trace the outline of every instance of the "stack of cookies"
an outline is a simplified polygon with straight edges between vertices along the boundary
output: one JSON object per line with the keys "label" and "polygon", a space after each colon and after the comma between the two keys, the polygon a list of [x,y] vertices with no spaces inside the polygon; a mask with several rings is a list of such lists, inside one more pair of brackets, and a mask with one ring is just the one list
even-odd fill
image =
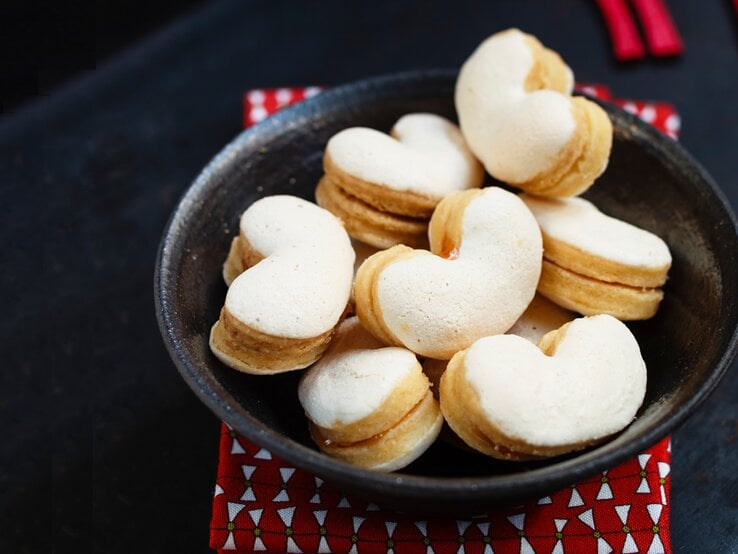
{"label": "stack of cookies", "polygon": [[436,205],[445,196],[453,192],[478,187],[482,184],[484,173],[481,165],[469,150],[457,126],[443,117],[426,113],[417,113],[404,116],[397,121],[389,135],[373,129],[358,127],[343,130],[329,140],[323,157],[324,175],[318,184],[315,194],[319,204],[341,218],[351,236],[377,248],[386,248],[398,244],[419,247],[427,246],[427,225]]}
{"label": "stack of cookies", "polygon": [[[367,469],[393,472],[419,457],[438,436],[444,420],[463,443],[487,456],[509,460],[555,456],[601,442],[631,423],[644,399],[647,373],[637,341],[622,321],[652,317],[658,309],[671,260],[668,247],[658,236],[602,213],[590,202],[578,197],[606,170],[612,141],[612,125],[604,109],[582,97],[572,98],[573,74],[559,56],[531,36],[514,29],[493,35],[479,46],[460,70],[455,96],[459,125],[431,113],[409,114],[399,119],[390,132],[358,127],[343,130],[328,140],[323,157],[324,173],[315,191],[318,205],[289,196],[267,197],[245,211],[222,272],[230,290],[209,338],[212,351],[222,362],[244,373],[267,374],[308,368],[297,391],[314,441],[327,454]],[[520,195],[498,187],[480,188],[487,171],[493,177],[523,191]],[[354,275],[355,252],[377,251],[361,262]]]}

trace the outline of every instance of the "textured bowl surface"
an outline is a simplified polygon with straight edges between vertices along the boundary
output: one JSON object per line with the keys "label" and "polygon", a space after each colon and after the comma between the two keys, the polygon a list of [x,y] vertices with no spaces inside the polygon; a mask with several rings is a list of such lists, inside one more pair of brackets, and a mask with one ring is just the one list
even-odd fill
{"label": "textured bowl surface", "polygon": [[259,197],[276,194],[292,194],[313,200],[313,190],[321,174],[322,151],[329,137],[345,127],[361,125],[388,131],[396,119],[407,112],[428,111],[456,119],[453,106],[454,73],[449,70],[400,74],[371,79],[333,89],[281,112],[238,136],[207,166],[181,199],[164,233],[157,262],[155,281],[156,310],[164,341],[181,374],[201,399],[220,417],[240,433],[293,464],[309,470],[349,491],[385,506],[415,512],[456,515],[479,513],[548,493],[614,465],[642,451],[676,427],[710,393],[728,367],[736,351],[738,248],[735,220],[723,196],[707,174],[678,144],[624,111],[604,104],[614,123],[615,137],[609,168],[587,195],[605,212],[657,233],[669,244],[674,260],[661,309],[653,320],[629,325],[640,342],[649,373],[647,396],[636,421],[623,432],[602,445],[573,455],[532,463],[499,462],[437,442],[423,457],[399,473],[383,474],[357,469],[321,454],[311,441],[296,393],[300,371],[267,378],[241,374],[222,365],[208,349],[208,334],[226,295],[220,271],[243,210]]}

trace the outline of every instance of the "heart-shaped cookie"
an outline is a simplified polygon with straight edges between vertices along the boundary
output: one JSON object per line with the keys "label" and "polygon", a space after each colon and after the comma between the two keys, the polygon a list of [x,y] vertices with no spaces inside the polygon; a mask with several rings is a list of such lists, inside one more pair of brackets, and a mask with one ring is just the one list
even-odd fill
{"label": "heart-shaped cookie", "polygon": [[322,358],[306,372],[301,380],[298,391],[300,401],[310,421],[310,432],[318,446],[326,453],[358,466],[383,471],[393,471],[407,465],[423,453],[438,435],[443,421],[438,404],[431,394],[430,386],[415,355],[405,348],[386,347],[364,329],[355,316],[342,322],[330,347]]}
{"label": "heart-shaped cookie", "polygon": [[594,103],[582,97],[572,98],[573,74],[556,53],[542,46],[537,39],[516,29],[511,29],[493,35],[481,44],[462,67],[456,84],[455,99],[461,130],[469,146],[493,177],[521,188],[528,192],[548,196],[567,196],[582,193],[606,169],[612,141],[612,125],[606,113]]}
{"label": "heart-shaped cookie", "polygon": [[275,373],[302,368],[314,362],[327,348],[333,330],[345,312],[350,295],[355,255],[350,240],[340,221],[329,212],[305,200],[290,196],[272,196],[261,199],[250,206],[241,216],[239,237],[235,240],[224,268],[224,276],[235,266],[245,269],[230,285],[220,317],[211,330],[210,345],[212,352],[227,365],[244,372],[262,374]]}
{"label": "heart-shaped cookie", "polygon": [[669,248],[663,240],[654,234],[628,223],[603,214],[593,203],[581,198],[547,199],[524,194],[520,197],[533,213],[541,227],[544,249],[544,259],[541,278],[538,287],[540,293],[560,305],[586,315],[607,313],[623,320],[647,319],[655,314],[663,297],[661,286],[665,283],[672,260]]}
{"label": "heart-shaped cookie", "polygon": [[426,113],[417,113],[404,116],[398,120],[389,135],[373,129],[358,127],[346,129],[333,136],[327,144],[324,156],[324,175],[315,191],[318,203],[344,220],[351,236],[377,247],[384,248],[397,244],[422,245],[426,241],[427,222],[434,208],[443,197],[452,192],[480,186],[484,175],[482,167],[469,150],[457,126],[443,117]]}
{"label": "heart-shaped cookie", "polygon": [[621,430],[633,420],[645,396],[647,372],[636,340],[624,324],[611,316],[605,314],[575,320],[543,337],[538,347],[516,335],[501,335],[483,338],[453,357],[441,379],[440,396],[442,411],[451,428],[472,448],[496,458],[517,459],[558,455],[596,443]]}
{"label": "heart-shaped cookie", "polygon": [[387,344],[401,345],[421,355],[438,359],[447,359],[481,337],[504,332],[515,323],[533,298],[540,273],[542,245],[539,228],[531,213],[517,196],[500,188],[456,192],[440,202],[431,219],[429,229],[431,252],[411,249],[400,245],[373,255],[363,263],[356,275],[355,292],[357,313],[368,330]]}

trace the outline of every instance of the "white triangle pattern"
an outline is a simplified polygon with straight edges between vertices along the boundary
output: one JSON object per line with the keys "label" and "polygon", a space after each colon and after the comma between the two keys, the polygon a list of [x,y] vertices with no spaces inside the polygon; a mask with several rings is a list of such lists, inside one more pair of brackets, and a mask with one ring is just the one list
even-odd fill
{"label": "white triangle pattern", "polygon": [[508,521],[518,530],[523,530],[525,517],[526,513],[517,514],[512,516],[507,517]]}
{"label": "white triangle pattern", "polygon": [[651,104],[645,104],[642,108],[640,112],[639,117],[644,121],[648,123],[652,123],[656,117],[656,112],[655,107]]}
{"label": "white triangle pattern", "polygon": [[286,488],[284,488],[280,490],[280,492],[271,500],[274,502],[286,502],[290,501],[290,499],[287,491]]}
{"label": "white triangle pattern", "polygon": [[643,477],[640,482],[638,487],[636,491],[636,493],[642,494],[646,493],[650,493],[651,491],[649,484],[646,478],[644,477]]}
{"label": "white triangle pattern", "polygon": [[632,114],[636,114],[638,112],[638,108],[637,105],[632,102],[627,102],[623,104],[623,109],[628,112]]}
{"label": "white triangle pattern", "polygon": [[231,502],[227,502],[227,507],[229,522],[234,521],[237,516],[240,512],[245,506],[244,505]]}
{"label": "white triangle pattern", "polygon": [[350,508],[351,506],[346,497],[342,497],[336,507],[339,508]]}
{"label": "white triangle pattern", "polygon": [[660,504],[648,504],[646,507],[649,514],[654,524],[658,524],[662,512],[663,506]]}
{"label": "white triangle pattern", "polygon": [[564,550],[563,548],[562,541],[561,540],[557,540],[551,552],[551,554],[564,554]]}
{"label": "white triangle pattern", "polygon": [[256,459],[271,460],[272,458],[271,454],[268,450],[261,448],[253,457]]}
{"label": "white triangle pattern", "polygon": [[627,525],[627,520],[631,505],[618,505],[614,507],[617,514],[623,525]]}
{"label": "white triangle pattern", "polygon": [[584,505],[584,502],[580,494],[576,488],[572,486],[572,493],[567,507],[576,507]]}
{"label": "white triangle pattern", "polygon": [[[663,506],[666,502],[664,486],[660,485],[662,504],[648,504],[647,509],[650,517],[655,525],[659,521]],[[666,550],[659,536],[656,532],[648,550],[649,554],[661,554]],[[638,547],[631,534],[627,532],[622,552],[628,554],[638,552]],[[291,525],[295,507],[278,510],[278,514],[287,527]],[[620,505],[614,507],[619,518],[625,526],[632,505]],[[245,506],[241,504],[227,502],[229,520],[233,521]],[[613,498],[612,490],[608,483],[603,483],[597,495],[598,500]],[[521,513],[507,518],[518,531],[523,529],[525,514]],[[578,518],[594,530],[593,513],[591,509],[580,514]],[[569,503],[570,507],[584,504],[580,494],[573,486]],[[612,552],[612,548],[603,537],[597,540],[599,554],[606,554]],[[663,479],[670,474],[670,464],[658,461],[658,475]],[[236,545],[232,531],[221,548],[225,550],[236,550]],[[279,468],[280,473],[285,484],[294,474],[295,468]],[[287,552],[297,554],[302,552],[294,540],[288,536]],[[521,537],[520,553],[534,553],[532,547],[525,537]],[[456,520],[459,536],[464,534],[472,522]],[[322,554],[330,553],[330,548],[325,537],[321,537],[318,551]],[[241,465],[245,479],[250,479],[257,466]],[[246,452],[234,437],[231,450],[231,454],[241,454]],[[319,524],[323,526],[327,512],[326,509],[313,512]],[[263,510],[250,510],[248,512],[257,527]],[[638,456],[639,465],[644,470],[651,457],[650,453]],[[642,478],[637,493],[650,492],[650,486],[646,479]],[[266,548],[260,537],[255,537],[253,551],[262,551]],[[259,459],[271,459],[271,454],[265,449],[261,449],[253,457]],[[474,522],[484,535],[488,534],[490,524],[486,522]],[[352,517],[355,534],[359,529],[366,518]],[[397,527],[397,522],[384,522],[390,538]],[[250,486],[244,493],[240,500],[256,500]],[[560,532],[569,520],[563,519],[554,519],[556,530]],[[425,538],[427,535],[427,522],[414,522]],[[549,495],[538,500],[537,505],[551,504],[552,500]],[[552,553],[563,552],[563,546],[560,539],[554,547]],[[337,507],[350,507],[347,497],[342,497]],[[223,487],[215,484],[214,497],[224,493]],[[369,502],[365,511],[375,511],[380,509],[374,504]],[[320,487],[324,481],[315,476],[316,487]],[[485,544],[485,552],[493,552],[490,544]],[[273,501],[277,501],[282,492],[289,501],[287,493],[283,490]],[[320,497],[317,491],[313,498],[320,503]],[[465,552],[464,545],[460,545],[458,552]],[[667,451],[671,452],[671,441],[668,442]],[[432,547],[428,546],[427,553],[433,553]]]}
{"label": "white triangle pattern", "polygon": [[323,480],[318,477],[314,477],[316,489],[315,493],[312,497],[309,502],[312,503],[320,503],[321,501],[320,494],[320,490],[319,490],[323,483]]}
{"label": "white triangle pattern", "polygon": [[366,511],[368,512],[373,511],[378,511],[381,509],[377,505],[371,502],[369,502],[365,510]]}
{"label": "white triangle pattern", "polygon": [[608,482],[604,482],[601,486],[596,497],[596,500],[606,500],[613,499],[613,495],[612,490]]}
{"label": "white triangle pattern", "polygon": [[229,532],[226,540],[222,547],[221,546],[222,550],[236,550],[236,546],[234,536],[232,532]]}
{"label": "white triangle pattern", "polygon": [[251,487],[248,487],[244,492],[240,498],[241,501],[255,501],[256,499],[255,495]]}
{"label": "white triangle pattern", "polygon": [[580,520],[586,525],[592,529],[595,529],[595,525],[593,515],[593,509],[590,508],[577,516],[579,520]]}
{"label": "white triangle pattern", "polygon": [[331,551],[325,536],[321,536],[320,538],[318,550],[318,554],[329,554],[332,552]]}
{"label": "white triangle pattern", "polygon": [[[660,479],[665,479],[669,475],[670,471],[670,464],[663,462],[658,462],[658,471]],[[668,502],[666,495],[665,486],[664,484],[660,483],[660,489],[661,501],[663,505],[666,505]]]}
{"label": "white triangle pattern", "polygon": [[354,533],[358,533],[359,530],[361,526],[366,519],[367,518],[354,516],[353,518],[352,516],[352,524]]}
{"label": "white triangle pattern", "polygon": [[348,552],[347,554],[358,554],[357,545],[355,544],[353,544],[351,548]]}
{"label": "white triangle pattern", "polygon": [[556,527],[557,532],[561,532],[564,528],[568,521],[568,519],[554,519],[555,529]]}
{"label": "white triangle pattern", "polygon": [[316,520],[320,526],[324,525],[327,512],[327,510],[321,510],[317,511],[313,511],[313,514]]}
{"label": "white triangle pattern", "polygon": [[254,526],[258,527],[263,511],[263,509],[257,509],[253,510],[247,511],[251,519],[254,524]]}
{"label": "white triangle pattern", "polygon": [[425,521],[418,521],[414,522],[415,526],[419,529],[423,537],[427,537],[427,522]]}
{"label": "white triangle pattern", "polygon": [[465,554],[465,549],[464,544],[460,544],[457,550],[456,554]]}
{"label": "white triangle pattern", "polygon": [[457,520],[456,523],[459,535],[462,536],[470,525],[471,525],[471,521],[459,520]]}
{"label": "white triangle pattern", "polygon": [[654,537],[652,542],[648,549],[647,554],[664,554],[665,550],[664,546],[658,534],[654,534]]}
{"label": "white triangle pattern", "polygon": [[597,539],[597,554],[609,554],[614,551],[610,544],[603,538],[601,537]]}
{"label": "white triangle pattern", "polygon": [[239,454],[244,454],[246,453],[242,446],[236,438],[233,438],[232,444],[230,452],[232,455]]}
{"label": "white triangle pattern", "polygon": [[287,540],[287,553],[290,554],[302,554],[302,552],[292,537],[288,537]]}
{"label": "white triangle pattern", "polygon": [[279,471],[282,479],[284,483],[287,483],[292,476],[295,472],[295,468],[281,467],[280,466]]}
{"label": "white triangle pattern", "polygon": [[639,552],[637,544],[634,539],[630,533],[628,533],[623,547],[622,554],[635,554]]}
{"label": "white triangle pattern", "polygon": [[291,527],[294,514],[295,510],[295,506],[284,508],[277,510],[278,515],[285,525],[287,527]]}

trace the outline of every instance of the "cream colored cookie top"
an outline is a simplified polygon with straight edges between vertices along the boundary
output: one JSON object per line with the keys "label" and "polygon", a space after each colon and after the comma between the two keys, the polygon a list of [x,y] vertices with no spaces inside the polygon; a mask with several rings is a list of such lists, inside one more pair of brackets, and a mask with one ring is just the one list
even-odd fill
{"label": "cream colored cookie top", "polygon": [[552,239],[564,242],[587,253],[623,264],[636,267],[661,268],[671,265],[671,255],[666,243],[654,234],[623,221],[603,214],[591,202],[577,197],[554,199],[546,199],[524,194],[520,196],[537,219],[543,233]]}
{"label": "cream colored cookie top", "polygon": [[536,345],[544,335],[549,332],[557,329],[577,317],[575,313],[559,306],[540,294],[536,294],[530,304],[525,311],[515,323],[507,332],[507,334],[517,335],[529,341]]}
{"label": "cream colored cookie top", "polygon": [[[571,112],[569,96],[550,90],[525,91],[525,82],[534,66],[534,57],[523,33],[515,28],[492,36],[483,42],[463,65],[456,83],[455,100],[461,129],[469,147],[483,163],[489,172],[497,178],[510,183],[526,182],[555,164],[559,154],[573,136],[576,122]],[[573,85],[573,74],[570,79],[569,94]]]}
{"label": "cream colored cookie top", "polygon": [[442,348],[447,356],[467,347],[479,337],[507,331],[524,311],[533,297],[541,271],[542,247],[540,231],[531,213],[517,196],[500,188],[491,187],[484,190],[467,204],[463,213],[461,242],[456,259],[446,259],[428,252],[392,263],[383,270],[378,280],[377,291],[384,323],[405,346],[422,355],[438,357],[438,348]]}
{"label": "cream colored cookie top", "polygon": [[309,418],[320,427],[330,428],[338,424],[345,425],[361,420],[376,411],[394,391],[400,382],[413,371],[421,372],[416,356],[407,349],[396,347],[385,347],[362,327],[358,319],[354,317],[346,320],[340,325],[328,351],[318,362],[307,371],[300,383],[298,391],[299,399]]}
{"label": "cream colored cookie top", "polygon": [[553,356],[547,356],[525,339],[512,335],[501,335],[480,339],[467,352],[464,361],[466,379],[479,396],[481,408],[491,423],[507,435],[534,445],[549,446],[581,443],[617,432],[631,422],[643,400],[646,388],[646,368],[635,338],[623,323],[608,315],[599,315],[574,320],[567,329]]}
{"label": "cream colored cookie top", "polygon": [[305,200],[290,196],[270,196],[257,201],[243,213],[240,223],[241,231],[253,249],[262,254],[264,259],[237,277],[228,290],[224,306],[232,315],[247,326],[269,335],[292,338],[311,338],[326,332],[336,325],[347,304],[352,284],[353,265],[355,255],[348,236],[338,219],[329,212]]}
{"label": "cream colored cookie top", "polygon": [[483,178],[483,172],[479,163],[470,152],[457,126],[441,116],[427,113],[407,114],[399,119],[392,130],[393,137],[373,129],[358,127],[346,129],[333,136],[329,141],[326,150],[331,159],[341,170],[365,181],[403,191],[408,191],[440,198],[451,192],[479,186]]}

